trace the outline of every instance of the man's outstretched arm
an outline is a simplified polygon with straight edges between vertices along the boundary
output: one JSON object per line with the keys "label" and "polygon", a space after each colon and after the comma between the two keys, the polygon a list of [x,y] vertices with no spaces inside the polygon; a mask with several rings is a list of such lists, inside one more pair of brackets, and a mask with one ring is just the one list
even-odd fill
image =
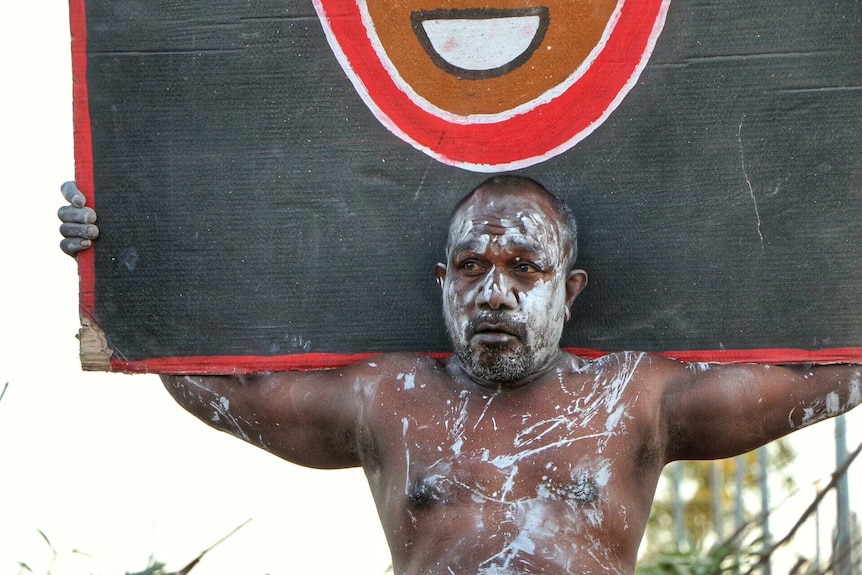
{"label": "man's outstretched arm", "polygon": [[751,450],[816,422],[845,413],[862,403],[862,366],[850,364],[822,366],[716,365],[691,365],[669,368],[673,373],[664,392],[662,414],[666,438],[666,457],[668,461],[680,459],[709,459],[729,457]]}
{"label": "man's outstretched arm", "polygon": [[162,380],[167,390],[182,407],[209,425],[263,448],[284,459],[304,466],[320,468],[341,468],[361,465],[357,446],[364,424],[362,419],[364,395],[362,385],[352,385],[357,368],[348,368],[340,370],[313,372],[281,372],[268,374],[236,376],[161,375]]}

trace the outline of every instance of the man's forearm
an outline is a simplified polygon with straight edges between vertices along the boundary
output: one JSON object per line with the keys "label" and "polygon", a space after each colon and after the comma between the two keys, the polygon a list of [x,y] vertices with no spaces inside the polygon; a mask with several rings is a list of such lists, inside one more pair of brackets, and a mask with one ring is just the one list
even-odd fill
{"label": "man's forearm", "polygon": [[791,422],[798,427],[803,427],[831,417],[839,416],[862,404],[862,365],[854,364],[814,366],[801,371],[800,375],[803,380],[816,388],[817,392],[815,397],[802,406],[801,410],[791,415]]}

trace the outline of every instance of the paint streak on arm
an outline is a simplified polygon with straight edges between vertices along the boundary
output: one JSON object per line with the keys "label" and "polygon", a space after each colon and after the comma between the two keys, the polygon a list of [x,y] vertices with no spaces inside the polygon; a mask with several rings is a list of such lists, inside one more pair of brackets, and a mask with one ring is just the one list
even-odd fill
{"label": "paint streak on arm", "polygon": [[854,365],[817,366],[805,368],[758,365],[714,365],[695,369],[675,368],[663,402],[663,413],[667,434],[669,459],[701,459],[729,457],[754,449],[800,428],[846,412],[862,403],[862,367]]}
{"label": "paint streak on arm", "polygon": [[352,467],[359,464],[358,439],[363,419],[366,387],[347,370],[321,372],[288,372],[247,376],[161,376],[165,387],[180,405],[207,424],[269,451],[282,458],[306,466],[324,468]]}

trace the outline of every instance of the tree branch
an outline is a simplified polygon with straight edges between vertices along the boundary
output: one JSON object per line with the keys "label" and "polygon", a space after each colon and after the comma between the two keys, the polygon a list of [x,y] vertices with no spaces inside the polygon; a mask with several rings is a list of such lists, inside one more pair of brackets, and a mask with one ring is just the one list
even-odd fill
{"label": "tree branch", "polygon": [[808,518],[817,508],[825,496],[831,489],[835,488],[840,480],[847,472],[850,466],[862,450],[862,442],[856,448],[841,465],[832,474],[830,481],[825,488],[818,493],[812,502],[785,536],[778,541],[762,554],[756,565],[749,569],[744,575],[749,575],[758,567],[766,563],[776,550],[789,542]]}

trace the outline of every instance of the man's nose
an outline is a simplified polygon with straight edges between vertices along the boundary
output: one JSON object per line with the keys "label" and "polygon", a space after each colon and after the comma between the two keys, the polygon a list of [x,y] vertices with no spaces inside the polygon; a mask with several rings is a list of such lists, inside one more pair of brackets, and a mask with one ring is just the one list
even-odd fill
{"label": "man's nose", "polygon": [[477,296],[477,305],[482,306],[486,306],[492,309],[503,309],[514,310],[518,307],[519,301],[518,294],[511,283],[504,274],[499,273],[496,269],[492,269],[488,274]]}

